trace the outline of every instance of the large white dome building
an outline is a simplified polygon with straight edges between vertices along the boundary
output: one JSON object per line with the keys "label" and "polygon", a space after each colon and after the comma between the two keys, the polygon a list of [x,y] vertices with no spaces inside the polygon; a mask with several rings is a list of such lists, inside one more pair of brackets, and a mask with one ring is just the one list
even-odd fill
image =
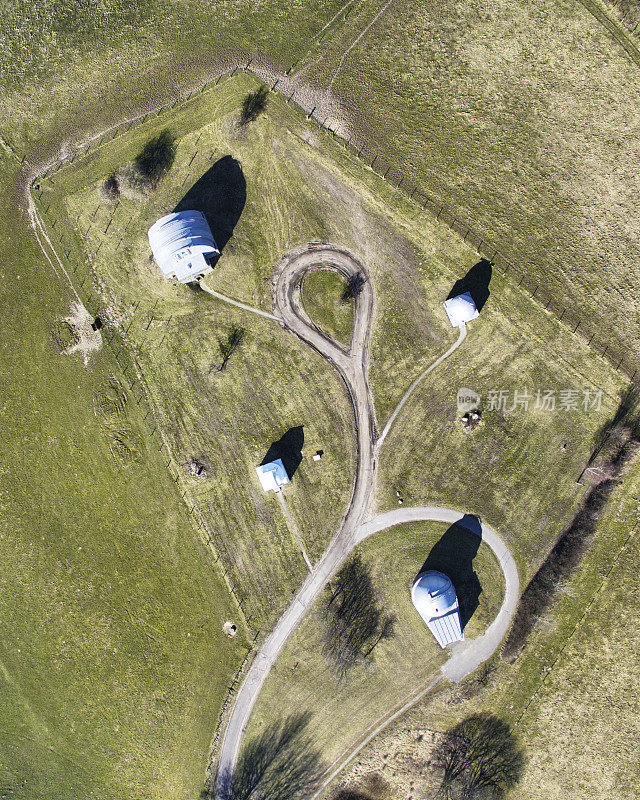
{"label": "large white dome building", "polygon": [[439,643],[443,648],[452,643],[463,639],[458,600],[452,581],[445,574],[435,571],[428,571],[423,573],[417,578],[412,587],[411,598],[414,606]]}
{"label": "large white dome building", "polygon": [[206,218],[200,211],[191,210],[166,215],[153,224],[147,234],[154,259],[166,278],[177,280],[182,283],[198,280],[213,270],[213,264],[220,254]]}

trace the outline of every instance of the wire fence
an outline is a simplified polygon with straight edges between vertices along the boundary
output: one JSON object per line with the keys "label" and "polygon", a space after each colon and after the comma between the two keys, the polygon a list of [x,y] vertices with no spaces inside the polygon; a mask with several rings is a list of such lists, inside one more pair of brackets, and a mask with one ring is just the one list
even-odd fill
{"label": "wire fence", "polygon": [[[402,169],[388,162],[383,153],[357,138],[342,134],[328,124],[325,112],[304,101],[302,92],[291,89],[292,82],[286,73],[269,84],[271,91],[277,92],[284,100],[304,113],[307,119],[312,119],[326,132],[385,180],[401,191],[419,207],[458,234],[466,242],[504,274],[508,274],[512,282],[527,293],[609,363],[618,372],[623,374],[636,385],[640,385],[640,364],[617,344],[612,344],[612,335],[604,334],[556,297],[558,293],[546,287],[528,272],[518,267],[485,237],[479,234],[472,225],[462,219],[444,204],[438,196],[423,187],[408,181]],[[248,72],[264,83],[264,76],[250,68],[253,60],[249,59],[246,63],[237,63],[185,95],[177,97],[153,110],[124,121],[103,132],[87,143],[74,149],[39,173],[33,184],[37,189],[38,182],[60,169],[87,155],[90,150],[95,149],[129,131],[133,125],[140,124],[167,111],[240,72]]]}
{"label": "wire fence", "polygon": [[[382,178],[406,195],[419,209],[447,226],[504,274],[508,274],[512,283],[526,292],[621,373],[636,385],[640,385],[640,372],[634,364],[619,353],[605,337],[559,301],[554,294],[508,259],[489,241],[442,203],[437,195],[408,180],[402,170],[387,161],[381,152],[355,137],[344,136],[327,124],[327,117],[315,106],[305,103],[302,94],[286,88],[289,79],[284,75],[270,84],[270,89],[276,92]],[[111,327],[102,330],[103,340],[111,350],[131,393],[149,427],[150,437],[163,459],[203,542],[209,548],[230,593],[233,597],[248,629],[250,619],[245,612],[245,601],[237,592],[229,573],[234,567],[221,557],[215,530],[193,494],[183,467],[176,460],[158,422],[161,416],[144,377],[143,369],[128,339],[131,326],[139,323],[140,332],[148,331],[153,323],[171,324],[173,316],[156,303],[140,310],[139,302],[122,330]],[[184,96],[179,96],[153,110],[121,122],[71,150],[42,170],[35,170],[23,156],[21,164],[32,171],[31,192],[40,204],[43,199],[42,182],[48,177],[139,125],[191,99],[240,71],[249,72],[262,82],[264,77],[252,70],[250,61],[233,66]],[[79,267],[79,260],[73,257],[74,243],[66,238],[56,220],[50,216],[50,204],[39,207],[51,239],[65,267],[73,276],[73,283],[89,313],[97,320],[105,315],[104,301],[92,271],[91,258],[98,254],[101,244],[90,255],[86,271]],[[229,714],[232,698],[245,673],[261,633],[252,630],[253,641],[229,686],[212,741],[209,767],[212,771],[224,721]],[[101,206],[97,206],[87,231],[78,230],[85,240],[93,225],[97,223]],[[102,233],[108,232],[118,207],[117,202],[113,207]],[[116,249],[122,245],[126,225]],[[211,519],[215,519],[210,508]]]}

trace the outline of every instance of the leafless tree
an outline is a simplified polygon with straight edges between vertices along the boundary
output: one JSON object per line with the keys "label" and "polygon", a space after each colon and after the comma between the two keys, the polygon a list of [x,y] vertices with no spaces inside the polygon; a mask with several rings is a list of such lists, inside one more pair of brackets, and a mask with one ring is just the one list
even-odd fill
{"label": "leafless tree", "polygon": [[235,351],[243,341],[245,333],[244,329],[234,326],[231,330],[226,340],[222,341],[219,341],[219,347],[222,358],[218,371],[222,372],[226,367],[229,360]]}
{"label": "leafless tree", "polygon": [[254,92],[247,95],[243,101],[240,116],[240,122],[243,126],[256,119],[266,108],[268,96],[268,88],[262,85]]}
{"label": "leafless tree", "polygon": [[370,655],[376,645],[383,639],[393,635],[395,620],[393,616],[384,614],[383,609],[378,604],[376,593],[369,567],[356,555],[349,560],[337,574],[324,601],[324,614],[323,651],[333,664],[339,680],[344,678],[349,670]]}
{"label": "leafless tree", "polygon": [[362,273],[358,272],[348,278],[347,282],[341,297],[341,302],[347,304],[350,300],[354,299],[362,292],[366,279]]}
{"label": "leafless tree", "polygon": [[435,796],[439,800],[498,800],[521,779],[524,768],[524,752],[508,724],[499,718],[488,713],[481,713],[470,716],[445,733],[435,748],[431,758],[431,766],[438,773],[440,784]]}

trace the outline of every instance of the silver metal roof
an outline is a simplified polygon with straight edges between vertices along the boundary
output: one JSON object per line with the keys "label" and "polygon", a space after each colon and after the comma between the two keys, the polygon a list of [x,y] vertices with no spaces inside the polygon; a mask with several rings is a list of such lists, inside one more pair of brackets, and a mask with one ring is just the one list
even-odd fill
{"label": "silver metal roof", "polygon": [[453,327],[457,327],[474,319],[479,316],[476,306],[471,294],[467,291],[460,295],[446,300],[443,305]]}
{"label": "silver metal roof", "polygon": [[445,647],[453,642],[461,640],[463,636],[460,619],[458,599],[452,582],[445,574],[435,571],[427,571],[418,577],[412,587],[411,596],[414,606],[437,640],[441,647]]}
{"label": "silver metal roof", "polygon": [[169,214],[158,220],[148,231],[149,243],[155,260],[165,277],[175,279],[181,282],[189,282],[211,271],[211,260],[220,254],[205,216],[199,211],[190,210]]}

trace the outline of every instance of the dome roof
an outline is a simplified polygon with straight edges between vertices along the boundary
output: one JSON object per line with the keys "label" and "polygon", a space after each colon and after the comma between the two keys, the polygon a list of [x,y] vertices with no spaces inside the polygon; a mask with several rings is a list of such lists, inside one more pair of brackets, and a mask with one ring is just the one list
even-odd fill
{"label": "dome roof", "polygon": [[435,571],[428,571],[423,573],[417,578],[412,587],[411,596],[413,604],[420,615],[442,647],[463,638],[460,620],[458,599],[452,582],[445,574]]}
{"label": "dome roof", "polygon": [[452,581],[442,573],[434,571],[428,571],[419,576],[412,587],[412,601],[417,610],[421,613],[421,616],[430,618],[446,614],[458,605],[456,593]]}
{"label": "dome roof", "polygon": [[201,274],[205,274],[211,271],[210,260],[220,254],[204,214],[195,210],[168,214],[157,221],[147,232],[154,259],[166,277],[174,277],[181,282],[188,282]]}
{"label": "dome roof", "polygon": [[446,300],[443,305],[453,327],[457,327],[478,317],[479,313],[471,294],[467,291],[460,295]]}

